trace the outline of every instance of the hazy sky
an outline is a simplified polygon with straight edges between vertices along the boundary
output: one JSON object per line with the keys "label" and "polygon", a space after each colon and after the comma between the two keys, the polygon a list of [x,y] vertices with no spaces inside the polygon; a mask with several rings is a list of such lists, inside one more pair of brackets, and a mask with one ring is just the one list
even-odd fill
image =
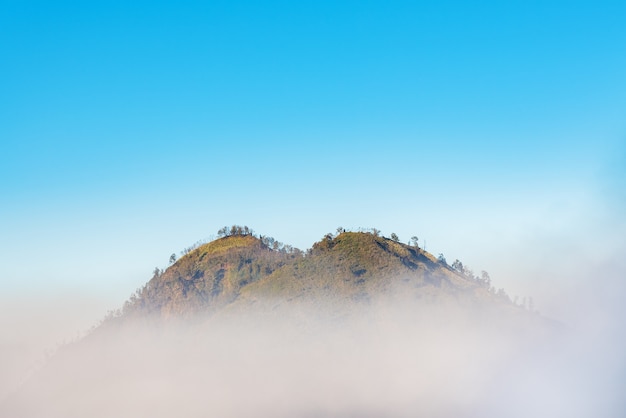
{"label": "hazy sky", "polygon": [[476,2],[310,1],[288,2],[239,1],[177,2],[144,1],[40,2],[2,0],[0,6],[0,292],[11,297],[34,291],[39,296],[67,292],[102,297],[93,311],[117,307],[134,289],[149,279],[154,266],[165,267],[170,254],[215,233],[222,225],[242,224],[304,249],[335,228],[379,227],[385,235],[395,231],[404,241],[417,234],[430,251],[490,272],[495,284],[515,293],[536,295],[540,308],[560,312],[549,304],[569,277],[617,267],[624,248],[626,201],[626,1],[492,1]]}

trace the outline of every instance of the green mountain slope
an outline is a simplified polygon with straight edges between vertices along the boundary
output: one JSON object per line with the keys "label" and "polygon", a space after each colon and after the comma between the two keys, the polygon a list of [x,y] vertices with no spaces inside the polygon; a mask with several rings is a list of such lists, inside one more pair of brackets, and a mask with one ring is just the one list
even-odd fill
{"label": "green mountain slope", "polygon": [[201,246],[182,257],[168,269],[161,274],[157,274],[126,305],[125,310],[128,314],[141,313],[157,313],[165,317],[174,316],[185,316],[200,312],[212,312],[230,303],[237,298],[242,288],[271,274],[291,260],[293,256],[270,249],[257,238],[250,235],[225,237]]}

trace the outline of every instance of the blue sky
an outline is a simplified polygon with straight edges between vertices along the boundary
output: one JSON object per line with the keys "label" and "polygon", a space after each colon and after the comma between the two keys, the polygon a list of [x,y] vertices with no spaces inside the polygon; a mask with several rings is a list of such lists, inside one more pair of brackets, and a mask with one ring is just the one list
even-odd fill
{"label": "blue sky", "polygon": [[414,234],[425,240],[428,250],[491,272],[495,282],[515,294],[536,294],[546,307],[570,272],[547,269],[554,282],[544,280],[548,260],[586,257],[584,272],[618,259],[624,249],[626,152],[626,5],[623,1],[395,2],[390,1],[304,2],[35,2],[0,1],[0,276],[4,294],[74,292],[103,295],[103,306],[113,308],[148,279],[154,266],[166,266],[168,255],[215,233],[222,225],[243,224],[304,249],[336,227],[376,227],[406,240]]}

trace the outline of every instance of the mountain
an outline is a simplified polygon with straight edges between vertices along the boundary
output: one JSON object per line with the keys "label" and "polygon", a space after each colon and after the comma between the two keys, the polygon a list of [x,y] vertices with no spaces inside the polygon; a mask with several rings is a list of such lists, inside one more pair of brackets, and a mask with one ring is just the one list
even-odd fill
{"label": "mountain", "polygon": [[458,271],[419,247],[404,244],[382,236],[375,232],[342,232],[336,235],[327,235],[305,252],[286,246],[271,245],[275,240],[242,233],[225,236],[191,250],[163,272],[157,271],[153,278],[126,303],[122,317],[153,315],[163,318],[183,318],[198,314],[211,315],[222,312],[239,311],[271,302],[273,308],[301,304],[309,306],[332,305],[334,309],[345,311],[357,306],[367,306],[383,299],[418,303],[454,303],[471,307],[487,306],[513,310],[520,309],[502,292],[495,294],[488,283],[462,271]]}
{"label": "mountain", "polygon": [[[539,416],[544,404],[545,381],[558,388],[578,377],[557,362],[571,343],[559,343],[557,328],[544,318],[511,302],[503,292],[494,292],[487,280],[476,278],[457,262],[453,266],[414,245],[407,245],[373,232],[344,232],[326,235],[305,252],[235,227],[218,239],[189,249],[165,271],[155,270],[154,276],[125,303],[124,307],[84,338],[61,348],[45,365],[0,404],[0,415],[13,418],[147,416],[158,418],[224,416],[239,418],[278,417],[460,417]],[[566,408],[577,393],[567,393],[558,407]]]}

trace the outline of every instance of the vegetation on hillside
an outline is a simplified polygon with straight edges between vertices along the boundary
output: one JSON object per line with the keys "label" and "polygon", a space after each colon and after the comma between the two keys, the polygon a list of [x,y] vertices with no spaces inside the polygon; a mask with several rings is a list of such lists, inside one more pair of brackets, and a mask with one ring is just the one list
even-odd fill
{"label": "vegetation on hillside", "polygon": [[169,268],[163,270],[155,267],[151,280],[133,294],[122,309],[111,316],[146,314],[156,314],[166,317],[215,312],[229,305],[242,305],[254,303],[260,298],[272,298],[278,300],[324,300],[349,301],[366,303],[381,295],[399,294],[418,299],[432,299],[451,298],[468,303],[480,304],[486,301],[517,306],[502,289],[496,291],[487,272],[483,271],[479,277],[459,260],[449,265],[441,253],[438,258],[420,248],[417,236],[413,236],[405,245],[394,232],[388,239],[376,228],[351,231],[338,227],[335,234],[329,233],[305,252],[268,236],[258,235],[247,226],[234,225],[219,229],[217,239],[209,242],[199,242],[185,249],[177,260],[172,254]]}

